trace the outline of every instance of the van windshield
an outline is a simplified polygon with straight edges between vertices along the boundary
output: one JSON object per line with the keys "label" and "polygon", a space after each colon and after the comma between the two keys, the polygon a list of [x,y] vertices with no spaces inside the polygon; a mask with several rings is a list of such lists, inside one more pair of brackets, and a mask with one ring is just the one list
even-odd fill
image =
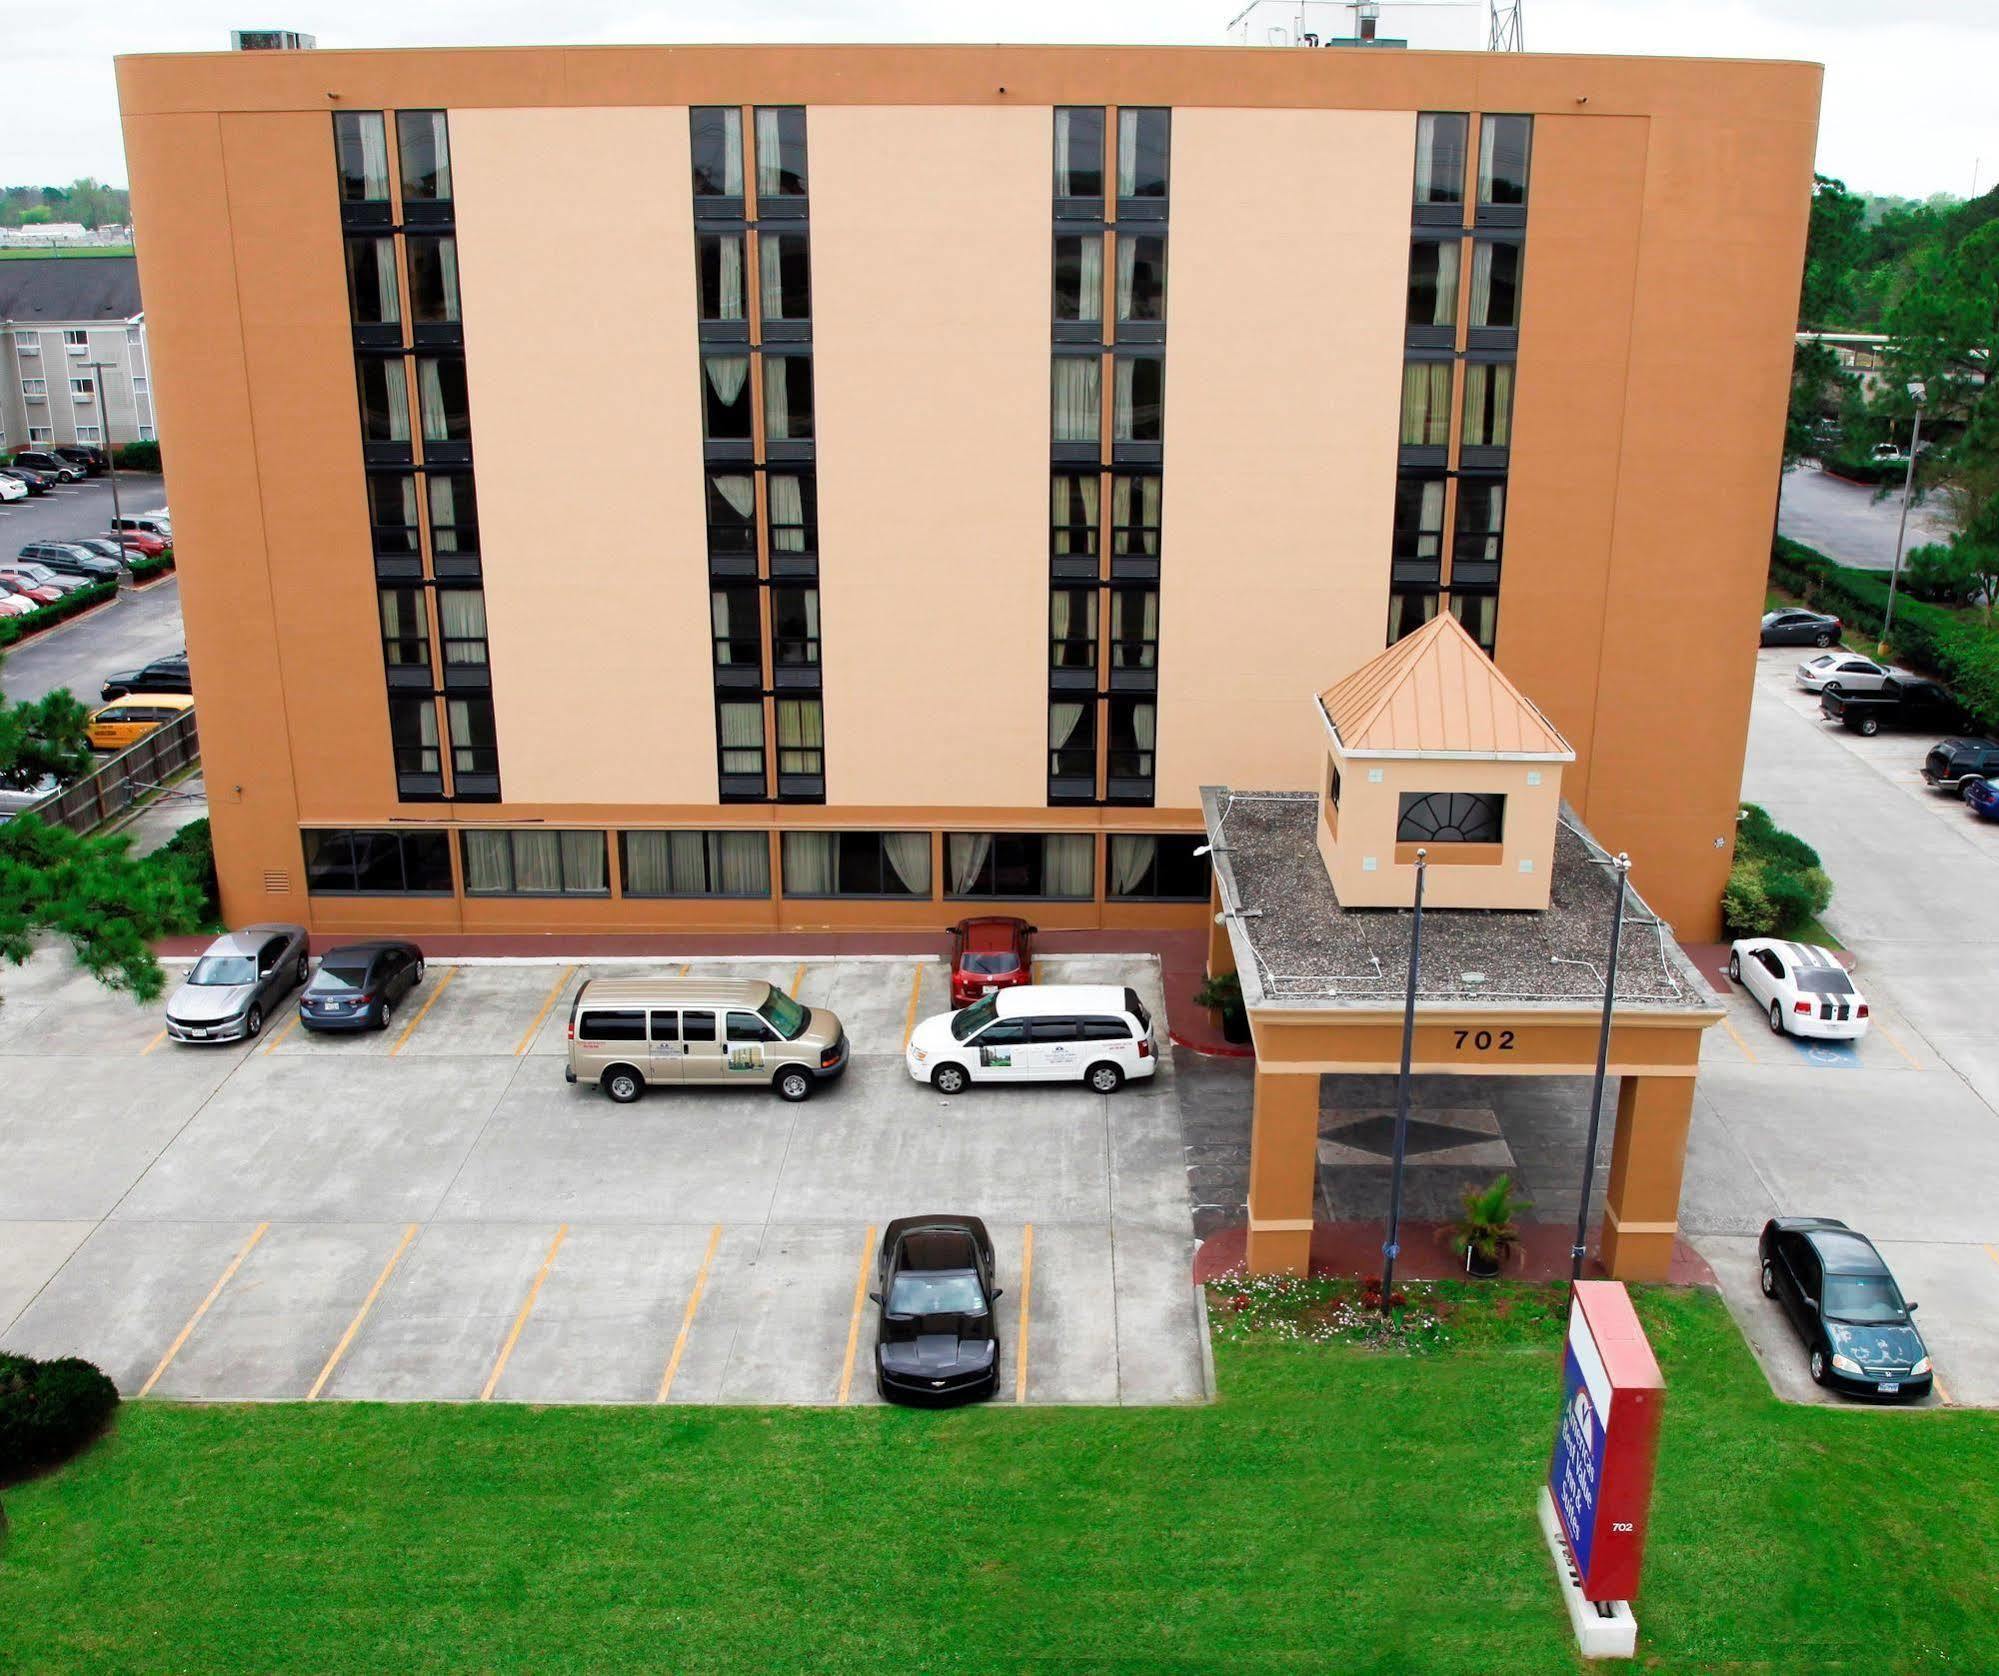
{"label": "van windshield", "polygon": [[987,996],[952,1015],[950,1027],[955,1040],[964,1041],[993,1021],[997,1015],[998,1002],[995,996]]}
{"label": "van windshield", "polygon": [[773,986],[759,1011],[762,1017],[786,1040],[794,1040],[802,1033],[809,1018],[809,1010]]}

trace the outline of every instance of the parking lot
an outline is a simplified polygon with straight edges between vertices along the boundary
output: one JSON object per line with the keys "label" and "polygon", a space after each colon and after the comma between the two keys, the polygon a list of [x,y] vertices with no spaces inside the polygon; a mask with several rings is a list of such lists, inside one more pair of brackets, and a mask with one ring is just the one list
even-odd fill
{"label": "parking lot", "polygon": [[[988,1221],[999,1258],[1002,1399],[1053,1403],[1186,1402],[1204,1397],[1203,1334],[1187,1267],[1192,1239],[1171,1065],[1106,1099],[1071,1085],[976,1089],[949,1101],[907,1077],[900,1054],[911,1021],[945,1007],[944,965],[910,958],[696,963],[692,970],[759,976],[841,1016],[855,1049],[849,1073],[798,1107],[763,1091],[656,1094],[630,1108],[563,1081],[569,1000],[585,978],[678,966],[435,963],[385,1033],[349,1037],[306,1034],[289,1006],[252,1045],[189,1049],[163,1040],[157,1007],[138,1008],[46,953],[0,977],[0,1070],[13,1094],[0,1114],[0,1348],[39,1355],[83,1354],[107,1368],[125,1394],[186,1398],[815,1403],[874,1402],[868,1268],[882,1225],[912,1211],[971,1211]],[[1047,958],[1042,979],[1131,983],[1162,1013],[1157,965],[1147,957]]]}

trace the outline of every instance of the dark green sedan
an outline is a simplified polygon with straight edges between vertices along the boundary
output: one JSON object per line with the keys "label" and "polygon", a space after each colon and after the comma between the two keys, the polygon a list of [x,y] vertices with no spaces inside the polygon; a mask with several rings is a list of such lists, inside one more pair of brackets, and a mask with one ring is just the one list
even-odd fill
{"label": "dark green sedan", "polygon": [[1759,1240],[1762,1291],[1782,1305],[1805,1341],[1814,1382],[1848,1395],[1888,1401],[1907,1401],[1929,1395],[1933,1384],[1932,1360],[1912,1318],[1917,1305],[1905,1301],[1889,1269],[1871,1241],[1834,1218],[1794,1217],[1768,1221]]}

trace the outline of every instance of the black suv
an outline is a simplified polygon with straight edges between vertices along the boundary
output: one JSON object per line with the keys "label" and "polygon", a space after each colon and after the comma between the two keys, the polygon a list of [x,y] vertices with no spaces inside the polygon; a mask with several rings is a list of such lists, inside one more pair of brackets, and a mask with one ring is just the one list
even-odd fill
{"label": "black suv", "polygon": [[116,581],[121,568],[118,562],[101,556],[74,544],[55,542],[30,542],[21,547],[20,558],[42,564],[59,573],[83,577],[90,580]]}
{"label": "black suv", "polygon": [[14,462],[66,482],[81,481],[87,474],[86,467],[46,450],[21,450],[14,455]]}
{"label": "black suv", "polygon": [[1961,795],[1964,781],[1974,778],[1999,779],[1999,743],[1983,737],[1950,737],[1942,740],[1929,751],[1921,771],[1923,778],[1932,789]]}
{"label": "black suv", "polygon": [[81,470],[88,476],[104,475],[108,468],[108,461],[105,450],[91,445],[81,444],[54,445],[48,452]]}
{"label": "black suv", "polygon": [[109,702],[133,693],[191,694],[191,686],[187,654],[183,651],[170,657],[158,660],[136,669],[116,672],[105,678],[101,690],[102,700]]}

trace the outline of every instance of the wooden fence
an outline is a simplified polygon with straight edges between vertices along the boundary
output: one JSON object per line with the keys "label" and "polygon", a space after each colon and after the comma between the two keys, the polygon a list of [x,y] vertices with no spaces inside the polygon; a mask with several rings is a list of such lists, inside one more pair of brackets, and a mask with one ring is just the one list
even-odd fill
{"label": "wooden fence", "polygon": [[169,777],[199,760],[199,744],[195,712],[192,707],[105,762],[91,774],[26,809],[50,825],[61,825],[81,834],[94,831],[162,784]]}

